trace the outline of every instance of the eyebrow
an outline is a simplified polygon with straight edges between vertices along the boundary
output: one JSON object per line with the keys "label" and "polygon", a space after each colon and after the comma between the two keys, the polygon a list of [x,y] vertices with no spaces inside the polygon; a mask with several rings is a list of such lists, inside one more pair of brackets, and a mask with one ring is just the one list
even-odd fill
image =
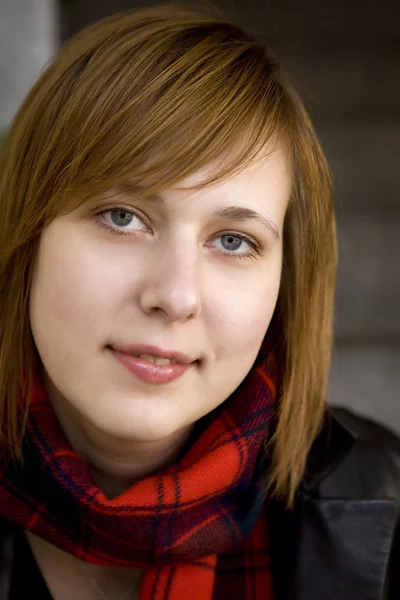
{"label": "eyebrow", "polygon": [[249,208],[238,206],[229,206],[215,211],[214,216],[235,221],[255,221],[268,228],[275,238],[275,239],[279,241],[280,237],[277,226],[269,219],[263,216],[257,212]]}
{"label": "eyebrow", "polygon": [[[243,222],[248,221],[254,221],[261,224],[268,229],[275,239],[279,241],[280,235],[277,227],[274,222],[252,209],[234,205],[215,210],[213,214],[214,217],[235,221]],[[129,184],[125,184],[117,187],[119,191],[131,194],[139,193],[146,200],[158,204],[164,204],[165,202],[162,196],[158,194],[145,194],[143,189],[138,186]]]}

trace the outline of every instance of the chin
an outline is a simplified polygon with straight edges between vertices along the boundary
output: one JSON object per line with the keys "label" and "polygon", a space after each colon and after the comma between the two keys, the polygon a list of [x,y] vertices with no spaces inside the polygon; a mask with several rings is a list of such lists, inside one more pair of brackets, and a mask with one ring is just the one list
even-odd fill
{"label": "chin", "polygon": [[113,416],[105,413],[102,417],[98,412],[92,422],[98,431],[108,436],[122,440],[143,443],[152,443],[160,441],[176,435],[179,437],[179,433],[187,430],[190,425],[182,422],[182,419],[176,420],[172,419],[170,414],[168,419],[162,418],[162,414],[156,418],[150,419],[148,414],[137,414],[137,411],[129,411],[130,414],[126,414],[117,416],[114,412]]}

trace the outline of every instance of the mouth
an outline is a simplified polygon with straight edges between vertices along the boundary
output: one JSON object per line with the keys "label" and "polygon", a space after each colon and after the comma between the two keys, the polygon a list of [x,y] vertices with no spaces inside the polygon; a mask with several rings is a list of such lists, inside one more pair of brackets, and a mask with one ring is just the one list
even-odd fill
{"label": "mouth", "polygon": [[120,365],[124,367],[138,379],[144,382],[154,384],[159,384],[168,383],[180,377],[188,370],[198,363],[198,359],[192,359],[189,355],[176,351],[167,350],[154,346],[130,346],[112,345],[107,348]]}
{"label": "mouth", "polygon": [[139,353],[137,354],[131,354],[131,355],[154,364],[160,365],[177,364],[177,361],[164,357],[158,357],[148,354],[143,354]]}
{"label": "mouth", "polygon": [[143,360],[147,360],[156,364],[191,364],[197,360],[182,352],[173,350],[166,349],[153,345],[124,345],[114,344],[110,346],[113,350],[133,356],[142,358]]}

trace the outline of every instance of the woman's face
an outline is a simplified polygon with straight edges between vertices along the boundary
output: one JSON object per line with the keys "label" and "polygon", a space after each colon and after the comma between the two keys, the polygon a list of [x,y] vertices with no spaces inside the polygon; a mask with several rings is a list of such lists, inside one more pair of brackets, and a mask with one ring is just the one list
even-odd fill
{"label": "woman's face", "polygon": [[[282,230],[291,184],[284,154],[276,152],[229,179],[212,186],[188,190],[183,188],[199,183],[207,173],[199,173],[159,196],[147,198],[140,190],[117,190],[54,220],[42,234],[31,290],[30,315],[33,336],[46,373],[47,386],[53,402],[68,409],[74,418],[114,437],[145,442],[159,440],[184,430],[224,401],[243,380],[254,362],[274,311],[280,283],[282,256]],[[156,355],[160,364],[153,363]]]}

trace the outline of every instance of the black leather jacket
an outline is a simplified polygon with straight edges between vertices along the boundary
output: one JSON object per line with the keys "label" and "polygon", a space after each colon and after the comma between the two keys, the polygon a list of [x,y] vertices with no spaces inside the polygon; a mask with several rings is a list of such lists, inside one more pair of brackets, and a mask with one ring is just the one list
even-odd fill
{"label": "black leather jacket", "polygon": [[400,440],[381,426],[341,409],[335,409],[326,420],[322,431],[312,447],[305,476],[293,511],[289,512],[277,503],[271,506],[270,520],[272,561],[276,600],[400,600]]}
{"label": "black leather jacket", "polygon": [[[305,477],[298,493],[294,511],[288,511],[279,503],[270,504],[270,531],[272,566],[275,590],[275,600],[400,600],[400,541],[399,518],[400,480],[400,440],[380,426],[342,410],[335,410],[326,418],[324,426],[310,453]],[[0,600],[8,600],[11,577],[14,563],[15,530],[4,524],[0,528]]]}

